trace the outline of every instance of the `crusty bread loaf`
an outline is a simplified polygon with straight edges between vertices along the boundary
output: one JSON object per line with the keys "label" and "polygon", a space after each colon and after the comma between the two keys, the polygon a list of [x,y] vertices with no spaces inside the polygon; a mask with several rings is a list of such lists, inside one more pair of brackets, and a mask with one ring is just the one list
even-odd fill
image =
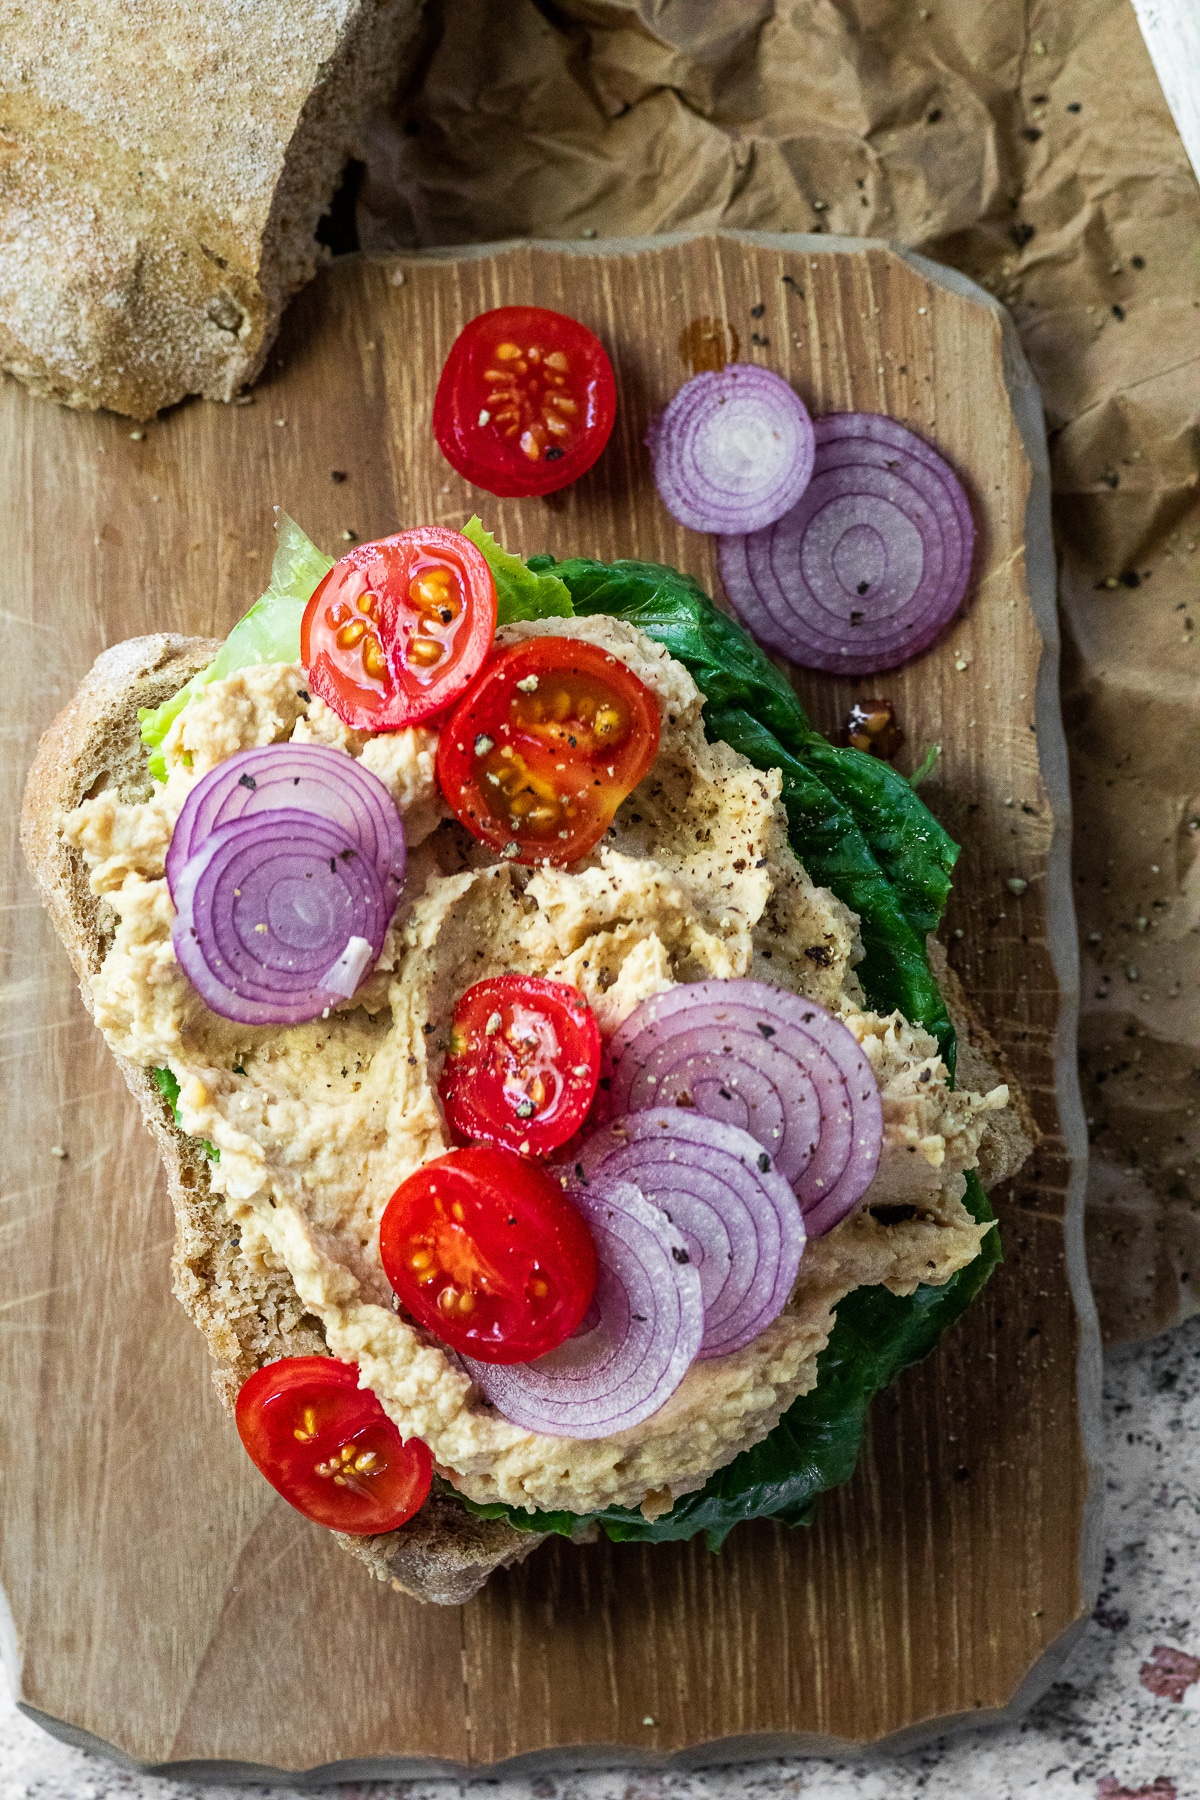
{"label": "crusty bread loaf", "polygon": [[111,0],[66,7],[44,0],[18,5],[0,0],[0,364],[39,392],[75,406],[108,407],[141,419],[193,392],[227,401],[261,369],[287,299],[311,276],[322,253],[314,235],[365,117],[387,100],[413,48],[422,0],[142,0],[136,8]]}
{"label": "crusty bread loaf", "polygon": [[[89,795],[113,786],[125,802],[146,798],[152,788],[137,722],[138,707],[157,707],[213,657],[217,643],[165,634],[126,641],[101,655],[75,696],[43,737],[27,782],[22,818],[22,845],[47,909],[76,969],[85,1003],[91,1009],[90,977],[101,964],[111,936],[112,914],[92,892],[81,855],[63,840],[55,821]],[[209,1163],[199,1146],[176,1127],[169,1107],[145,1068],[116,1058],[162,1155],[176,1220],[174,1291],[209,1342],[220,1397],[231,1409],[241,1383],[261,1364],[279,1357],[325,1352],[321,1322],[303,1309],[287,1270],[263,1271],[239,1256],[238,1231],[209,1185]],[[542,1541],[540,1536],[472,1516],[452,1494],[436,1488],[418,1515],[398,1532],[370,1538],[334,1535],[378,1577],[423,1600],[456,1605],[470,1597],[496,1567],[518,1560]]]}
{"label": "crusty bread loaf", "polygon": [[[92,891],[82,857],[61,835],[58,818],[87,796],[113,787],[124,802],[147,798],[152,787],[138,730],[137,709],[160,705],[213,657],[217,643],[165,634],[126,641],[103,653],[73,699],[44,735],[26,784],[21,842],[46,906],[76,969],[85,1003],[91,1011],[90,977],[102,964],[111,936],[114,915]],[[259,1365],[282,1356],[322,1353],[327,1347],[321,1321],[304,1310],[287,1269],[266,1270],[240,1256],[238,1230],[209,1184],[210,1164],[195,1141],[182,1133],[146,1069],[117,1056],[119,1067],[161,1152],[176,1219],[174,1291],[205,1336],[216,1364],[214,1379],[224,1402],[231,1410],[240,1385]],[[455,1605],[472,1596],[495,1568],[519,1560],[544,1540],[540,1536],[470,1515],[450,1490],[437,1486],[423,1509],[399,1532],[367,1539],[336,1534],[376,1577],[423,1600]],[[961,989],[937,952],[938,968],[959,1033],[962,1083],[983,1092],[1003,1078],[997,1048],[971,1016]],[[985,1141],[980,1169],[987,1186],[1010,1177],[1025,1159],[1036,1135],[1023,1100],[1013,1088],[1017,1104]]]}

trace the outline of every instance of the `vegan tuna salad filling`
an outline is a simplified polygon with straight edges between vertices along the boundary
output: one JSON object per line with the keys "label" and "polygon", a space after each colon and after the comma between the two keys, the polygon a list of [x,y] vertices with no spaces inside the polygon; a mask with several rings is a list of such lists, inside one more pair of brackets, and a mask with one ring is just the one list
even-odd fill
{"label": "vegan tuna salad filling", "polygon": [[[288,1271],[303,1305],[321,1321],[331,1356],[354,1367],[402,1438],[427,1445],[435,1470],[472,1504],[588,1516],[618,1506],[652,1522],[769,1434],[798,1399],[812,1391],[842,1303],[860,1288],[906,1296],[945,1285],[976,1260],[992,1225],[966,1202],[983,1141],[1009,1094],[955,1089],[949,1036],[923,956],[928,920],[912,895],[889,926],[878,884],[847,875],[840,897],[813,878],[830,858],[816,841],[811,874],[792,846],[807,799],[799,751],[742,711],[725,710],[701,656],[676,659],[651,579],[631,621],[602,610],[604,565],[583,565],[578,584],[510,557],[479,533],[500,597],[500,626],[449,700],[468,709],[500,661],[553,639],[629,673],[657,710],[657,750],[623,797],[620,770],[597,751],[595,786],[616,783],[610,820],[584,849],[562,829],[543,857],[489,824],[487,779],[507,794],[499,740],[479,730],[456,751],[484,780],[446,791],[458,711],[410,723],[372,713],[378,691],[362,678],[350,698],[336,647],[321,683],[311,635],[302,657],[264,655],[207,680],[180,706],[157,746],[159,786],[140,804],[100,792],[60,820],[116,924],[92,986],[95,1019],[119,1055],[174,1077],[181,1130],[210,1145],[209,1183],[239,1228],[242,1257]],[[388,1205],[439,1158],[476,1155],[450,1118],[448,1068],[461,1044],[460,1007],[477,985],[518,975],[575,991],[599,1032],[599,1071],[581,1127],[545,1151],[516,1132],[494,1140],[582,1206],[596,1134],[615,1133],[618,1148],[639,1138],[607,1098],[631,1078],[612,1059],[645,1025],[657,1069],[677,989],[749,1003],[768,989],[777,997],[757,1029],[774,1057],[791,1038],[792,999],[853,1065],[876,1120],[870,1177],[832,1224],[809,1205],[803,1169],[782,1182],[771,1142],[745,1164],[793,1233],[759,1330],[722,1353],[704,1346],[714,1309],[694,1245],[643,1219],[636,1178],[598,1189],[600,1201],[644,1229],[684,1273],[661,1305],[678,1305],[660,1403],[608,1431],[592,1411],[585,1436],[520,1423],[492,1349],[466,1341],[466,1310],[504,1287],[489,1264],[440,1291],[442,1313],[422,1314],[420,1249],[411,1298],[386,1259]],[[169,881],[171,841],[223,765],[266,746],[326,750],[381,783],[401,823],[403,855],[370,890],[372,926],[346,941],[350,977],[327,970],[326,1003],[293,1024],[225,1016],[181,963],[180,917],[219,877],[204,847]],[[713,1145],[698,1152],[692,1193],[700,1193],[749,1118],[739,1094],[699,1101],[681,1077],[668,1086],[675,1119],[715,1119]],[[584,1209],[601,1261],[550,1355],[587,1343],[610,1264],[595,1192]],[[358,612],[327,610],[330,647],[349,637],[371,676],[372,593]],[[751,672],[777,731],[791,692],[761,656]],[[446,666],[459,655],[458,616],[426,582]],[[887,930],[917,950],[889,976],[880,947]],[[934,995],[921,1020],[887,1003],[899,991]],[[738,629],[705,604],[704,629],[727,648]],[[670,1135],[650,1072],[640,1107]],[[547,583],[539,602],[520,617],[523,582]],[[529,806],[555,807],[529,776]],[[626,1286],[626,1330],[642,1325]],[[817,1132],[801,1155],[820,1158]],[[534,696],[537,675],[516,684]]]}

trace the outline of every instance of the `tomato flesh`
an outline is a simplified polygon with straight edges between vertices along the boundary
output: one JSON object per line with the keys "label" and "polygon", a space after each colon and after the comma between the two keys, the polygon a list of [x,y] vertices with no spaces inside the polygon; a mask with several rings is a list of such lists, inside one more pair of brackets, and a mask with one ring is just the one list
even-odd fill
{"label": "tomato flesh", "polygon": [[460,820],[476,837],[514,862],[564,864],[582,858],[600,840],[621,803],[651,768],[659,743],[660,717],[654,696],[621,661],[583,639],[548,636],[530,639],[498,654],[460,703],[439,739],[437,769],[443,795]]}
{"label": "tomato flesh", "polygon": [[260,1472],[293,1507],[318,1524],[350,1534],[378,1534],[395,1530],[413,1516],[428,1496],[433,1462],[427,1446],[416,1437],[405,1443],[373,1392],[359,1387],[358,1367],[329,1357],[309,1356],[278,1360],[259,1369],[243,1384],[236,1402],[236,1424],[245,1449]]}
{"label": "tomato flesh", "polygon": [[595,463],[611,434],[616,412],[616,388],[611,364],[600,342],[587,327],[564,315],[536,306],[506,306],[475,317],[457,337],[440,377],[433,410],[433,433],[444,455],[460,476],[500,497],[547,494],[569,485]]}
{"label": "tomato flesh", "polygon": [[558,1347],[577,1330],[592,1300],[596,1278],[596,1253],[587,1225],[556,1183],[539,1165],[499,1145],[479,1144],[453,1151],[421,1167],[400,1186],[387,1205],[381,1222],[380,1249],[384,1272],[403,1305],[420,1324],[457,1351],[499,1365],[529,1361]]}
{"label": "tomato flesh", "polygon": [[306,607],[301,630],[301,655],[310,686],[350,727],[372,731],[397,729],[431,718],[450,707],[469,686],[491,647],[496,621],[496,591],[491,571],[479,550],[464,535],[439,527],[423,527],[357,547],[340,560],[317,587]]}
{"label": "tomato flesh", "polygon": [[574,986],[540,977],[511,974],[479,982],[463,993],[454,1010],[449,1049],[440,1075],[439,1090],[448,1122],[459,1139],[504,1143],[524,1154],[544,1155],[562,1145],[577,1131],[587,1116],[599,1075],[601,1048],[598,1024],[583,995]]}

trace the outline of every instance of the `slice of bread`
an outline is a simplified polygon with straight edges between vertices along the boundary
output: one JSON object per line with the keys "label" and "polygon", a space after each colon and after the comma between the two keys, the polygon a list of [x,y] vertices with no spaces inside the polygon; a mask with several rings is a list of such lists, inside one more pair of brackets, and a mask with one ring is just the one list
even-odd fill
{"label": "slice of bread", "polygon": [[[85,1003],[91,1011],[90,976],[100,967],[111,939],[114,918],[106,903],[92,892],[82,857],[60,834],[58,818],[88,796],[112,788],[124,802],[146,799],[153,788],[139,734],[137,709],[158,707],[213,658],[218,643],[164,634],[126,641],[103,653],[76,694],[43,737],[26,785],[21,829],[24,851],[46,906],[76,969]],[[176,1219],[173,1290],[205,1336],[216,1364],[214,1382],[230,1410],[243,1381],[259,1366],[278,1357],[322,1353],[327,1349],[321,1321],[305,1311],[286,1269],[263,1270],[240,1255],[238,1230],[209,1184],[210,1163],[197,1142],[177,1129],[170,1108],[146,1069],[117,1056],[118,1065],[161,1152]],[[437,1485],[419,1514],[398,1532],[367,1539],[336,1534],[376,1577],[422,1600],[455,1605],[472,1596],[495,1568],[521,1559],[543,1541],[542,1536],[476,1517],[447,1489]],[[971,1017],[961,989],[939,956],[938,968],[960,1036],[964,1085],[984,1091],[1005,1079],[996,1047]],[[988,1186],[1009,1178],[1029,1153],[1036,1132],[1020,1097],[997,1133],[990,1130],[981,1153],[981,1173]]]}
{"label": "slice of bread", "polygon": [[74,8],[35,0],[6,12],[0,84],[0,363],[43,396],[144,418],[191,393],[227,401],[261,370],[287,300],[310,278],[324,252],[314,236],[365,119],[387,101],[414,51],[423,0],[260,0],[253,6],[216,6],[201,0],[92,0]]}
{"label": "slice of bread", "polygon": [[[22,846],[45,905],[76,969],[85,1005],[91,1010],[90,977],[102,964],[114,921],[106,903],[92,893],[82,858],[60,835],[56,819],[89,795],[114,787],[123,801],[146,799],[152,788],[138,726],[138,709],[158,707],[214,656],[218,643],[164,634],[126,641],[103,653],[74,697],[43,737],[27,781],[21,824]],[[261,1271],[240,1256],[238,1230],[209,1184],[209,1161],[196,1141],[181,1132],[148,1070],[117,1056],[118,1065],[161,1152],[175,1215],[174,1292],[205,1336],[216,1365],[214,1382],[230,1410],[242,1383],[258,1366],[280,1357],[324,1353],[327,1347],[320,1321],[304,1310],[287,1270]],[[495,1568],[521,1559],[542,1541],[541,1536],[472,1516],[452,1494],[437,1487],[417,1516],[398,1532],[369,1538],[334,1534],[378,1578],[422,1600],[455,1605],[472,1596]]]}

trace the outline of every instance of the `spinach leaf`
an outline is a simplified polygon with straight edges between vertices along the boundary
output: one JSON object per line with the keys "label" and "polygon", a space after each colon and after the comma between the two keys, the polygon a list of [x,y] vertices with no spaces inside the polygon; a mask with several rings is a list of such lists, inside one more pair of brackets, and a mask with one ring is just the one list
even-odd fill
{"label": "spinach leaf", "polygon": [[623,618],[663,645],[671,655],[686,666],[712,705],[742,707],[767,726],[784,745],[798,753],[815,733],[790,683],[741,626],[718,610],[693,578],[664,565],[633,561],[604,564],[580,557],[557,564],[549,555],[531,557],[529,568],[554,572],[568,588],[577,616],[604,613]]}
{"label": "spinach leaf", "polygon": [[883,1013],[898,1008],[908,1019],[930,1030],[952,1075],[955,1062],[955,1037],[941,994],[930,969],[924,939],[907,917],[897,888],[880,865],[852,813],[807,764],[788,751],[751,714],[733,709],[706,707],[705,718],[711,734],[731,744],[759,768],[781,770],[790,841],[813,880],[830,889],[859,915],[864,957],[857,970],[870,1004]]}
{"label": "spinach leaf", "polygon": [[[921,1285],[912,1296],[896,1297],[881,1287],[859,1288],[840,1302],[830,1340],[819,1356],[817,1386],[792,1404],[771,1434],[715,1473],[701,1491],[681,1497],[668,1514],[649,1522],[637,1510],[613,1507],[585,1518],[569,1513],[531,1513],[497,1504],[465,1503],[474,1514],[508,1520],[514,1527],[569,1536],[584,1524],[596,1521],[613,1541],[663,1542],[684,1540],[703,1532],[711,1549],[718,1549],[734,1525],[752,1518],[774,1517],[792,1525],[809,1524],[818,1495],[852,1476],[861,1450],[870,1400],[903,1370],[929,1354],[944,1331],[974,1299],[1002,1257],[996,1229],[984,1236],[978,1257],[941,1287]],[[973,1171],[968,1176],[965,1203],[978,1224],[995,1218],[986,1195]]]}
{"label": "spinach leaf", "polygon": [[557,574],[568,587],[577,615],[605,613],[626,619],[661,644],[690,671],[706,698],[705,719],[710,735],[726,740],[758,767],[781,769],[792,844],[814,880],[830,889],[860,916],[865,958],[858,970],[871,1003],[885,1012],[897,1008],[932,1032],[952,1073],[955,1051],[953,1030],[929,965],[923,937],[940,921],[958,849],[902,775],[878,759],[832,745],[812,727],[789,682],[738,623],[721,613],[693,579],[662,565],[629,561],[607,565],[582,558],[559,563],[540,555],[530,565]]}
{"label": "spinach leaf", "polygon": [[[897,1007],[935,1034],[952,1076],[955,1036],[927,959],[924,937],[941,916],[958,849],[901,776],[875,759],[832,746],[812,728],[790,684],[738,625],[720,612],[692,579],[660,565],[630,562],[605,565],[579,558],[560,564],[545,556],[531,559],[530,566],[562,577],[578,614],[609,613],[632,622],[688,667],[705,697],[705,728],[760,767],[780,769],[792,845],[812,876],[859,914],[866,955],[858,970],[870,1002],[882,1011]],[[870,1400],[905,1368],[924,1357],[975,1297],[1002,1256],[996,1229],[991,1230],[974,1261],[940,1287],[920,1286],[912,1296],[898,1297],[879,1287],[857,1289],[839,1304],[829,1343],[819,1357],[817,1386],[794,1403],[771,1433],[654,1522],[631,1509],[611,1508],[592,1516],[613,1541],[672,1541],[703,1533],[714,1550],[740,1520],[772,1516],[794,1525],[808,1523],[819,1494],[851,1477],[860,1452]],[[586,1521],[573,1513],[540,1513],[466,1502],[471,1511],[525,1529],[571,1535]],[[965,1205],[979,1223],[995,1219],[986,1195],[974,1172],[968,1174]]]}

